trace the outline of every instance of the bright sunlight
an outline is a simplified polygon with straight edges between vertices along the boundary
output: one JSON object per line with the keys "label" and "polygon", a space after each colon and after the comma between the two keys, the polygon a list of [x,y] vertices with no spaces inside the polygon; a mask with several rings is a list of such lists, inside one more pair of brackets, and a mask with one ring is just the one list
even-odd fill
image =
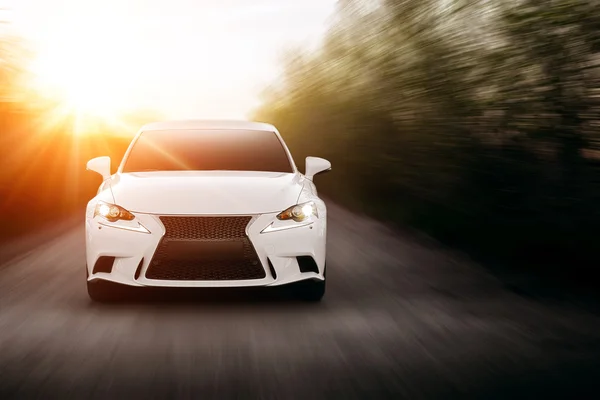
{"label": "bright sunlight", "polygon": [[[131,53],[126,40],[127,32],[116,27],[107,31],[83,21],[67,30],[64,23],[60,31],[54,31],[55,39],[45,45],[35,58],[31,68],[35,78],[35,83],[39,89],[64,101],[66,107],[80,113],[101,116],[112,116],[132,106],[137,106],[128,95],[135,90],[133,77],[135,72],[131,67],[132,63],[127,60]],[[73,36],[73,30],[79,33]]]}
{"label": "bright sunlight", "polygon": [[170,118],[244,118],[257,104],[260,89],[278,73],[280,57],[286,45],[320,39],[327,19],[334,9],[335,0],[307,0],[302,2],[278,0],[251,2],[246,0],[206,1],[174,0],[170,1],[146,0],[127,1],[109,0],[98,2],[75,0],[19,0],[12,3],[13,24],[19,33],[32,43],[35,56],[31,66],[36,89],[61,100],[65,109],[80,114],[113,119],[120,113],[138,109],[153,109]]}

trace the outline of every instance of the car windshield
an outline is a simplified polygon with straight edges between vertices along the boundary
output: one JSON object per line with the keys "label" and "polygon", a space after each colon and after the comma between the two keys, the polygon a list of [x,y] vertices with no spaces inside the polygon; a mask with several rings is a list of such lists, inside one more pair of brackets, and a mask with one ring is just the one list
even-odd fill
{"label": "car windshield", "polygon": [[162,171],[172,171],[189,170],[198,171],[217,170],[244,171],[293,172],[292,165],[281,141],[274,132],[253,130],[163,130],[143,132],[134,143],[123,168],[123,172]]}

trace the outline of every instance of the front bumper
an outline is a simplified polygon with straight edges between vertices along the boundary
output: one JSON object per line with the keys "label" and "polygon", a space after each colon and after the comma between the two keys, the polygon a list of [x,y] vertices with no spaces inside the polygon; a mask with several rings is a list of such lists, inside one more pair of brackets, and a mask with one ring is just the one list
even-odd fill
{"label": "front bumper", "polygon": [[[260,279],[240,280],[220,280],[216,281],[200,280],[170,280],[148,279],[146,273],[156,250],[165,233],[165,227],[157,215],[136,213],[136,221],[143,225],[149,232],[126,230],[105,224],[98,217],[94,217],[88,213],[86,220],[86,259],[89,276],[88,281],[103,280],[131,286],[166,287],[227,287],[276,286],[309,279],[324,280],[324,273],[326,249],[326,214],[323,213],[310,224],[282,230],[274,230],[264,233],[260,233],[275,220],[277,213],[262,214],[253,216],[247,226],[246,233],[255,250],[262,267],[265,271],[265,277]],[[317,272],[301,272],[297,257],[308,256],[313,258],[317,267]],[[94,264],[102,257],[115,257],[110,272],[94,272]]]}

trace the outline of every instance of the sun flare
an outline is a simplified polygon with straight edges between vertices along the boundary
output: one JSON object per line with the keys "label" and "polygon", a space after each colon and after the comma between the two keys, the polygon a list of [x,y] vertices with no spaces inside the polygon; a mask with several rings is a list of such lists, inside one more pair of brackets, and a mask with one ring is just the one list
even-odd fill
{"label": "sun flare", "polygon": [[14,25],[31,43],[35,58],[32,68],[35,78],[35,89],[60,100],[66,108],[80,114],[114,117],[121,113],[137,109],[152,109],[169,118],[243,118],[260,103],[260,91],[278,74],[281,49],[291,43],[304,40],[308,36],[319,36],[325,20],[334,8],[335,0],[306,0],[302,2],[267,0],[262,4],[241,0],[222,1],[210,0],[199,2],[177,0],[173,2],[105,0],[101,2],[66,0],[51,2],[44,0],[19,0],[14,2]]}
{"label": "sun flare", "polygon": [[64,102],[66,107],[78,113],[109,117],[113,117],[127,108],[127,104],[123,100],[123,93],[128,90],[125,69],[120,70],[114,65],[117,54],[109,52],[99,53],[95,44],[83,38],[78,41],[67,42],[59,48],[47,49],[39,54],[32,66],[37,89]]}
{"label": "sun flare", "polygon": [[79,114],[109,117],[113,117],[121,111],[114,100],[114,98],[107,86],[103,86],[101,81],[96,81],[86,76],[76,77],[71,76],[64,79],[65,80],[55,79],[46,81],[40,85],[45,90],[64,103],[65,108]]}

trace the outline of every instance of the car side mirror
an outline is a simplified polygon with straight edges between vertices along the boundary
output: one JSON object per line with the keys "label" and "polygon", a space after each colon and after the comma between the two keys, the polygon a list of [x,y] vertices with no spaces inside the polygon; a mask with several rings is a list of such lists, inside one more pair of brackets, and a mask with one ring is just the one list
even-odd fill
{"label": "car side mirror", "polygon": [[106,156],[97,157],[92,159],[88,161],[86,166],[86,170],[90,170],[96,172],[102,176],[104,181],[105,180],[111,177],[110,169],[111,163],[110,157]]}
{"label": "car side mirror", "polygon": [[312,181],[314,178],[314,176],[320,173],[331,170],[331,163],[327,160],[322,158],[307,156],[305,162],[306,170],[305,174],[306,178]]}

